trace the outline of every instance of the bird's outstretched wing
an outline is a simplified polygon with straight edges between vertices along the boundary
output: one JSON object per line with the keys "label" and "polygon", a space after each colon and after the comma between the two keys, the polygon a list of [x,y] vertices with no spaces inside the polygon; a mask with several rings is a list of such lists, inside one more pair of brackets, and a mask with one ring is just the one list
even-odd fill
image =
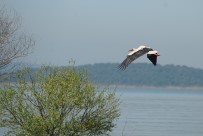
{"label": "bird's outstretched wing", "polygon": [[118,67],[119,69],[124,70],[127,68],[130,63],[136,59],[136,56],[134,55],[129,55],[131,56],[127,56],[127,57]]}
{"label": "bird's outstretched wing", "polygon": [[157,55],[151,54],[147,54],[147,58],[155,65],[157,64]]}
{"label": "bird's outstretched wing", "polygon": [[150,50],[152,50],[148,48],[144,48],[142,49],[141,49],[137,51],[132,54],[127,56],[127,58],[117,67],[120,68],[118,69],[125,70],[131,62],[135,60],[141,56],[145,54]]}

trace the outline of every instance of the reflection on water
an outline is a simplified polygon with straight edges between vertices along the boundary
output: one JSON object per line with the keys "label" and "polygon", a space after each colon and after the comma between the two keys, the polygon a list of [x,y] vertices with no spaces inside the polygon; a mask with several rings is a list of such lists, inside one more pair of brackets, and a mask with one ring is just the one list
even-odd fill
{"label": "reflection on water", "polygon": [[117,91],[117,93],[121,100],[121,114],[120,118],[117,122],[117,126],[114,130],[112,134],[114,136],[123,136],[121,135],[128,136],[203,136],[203,91],[178,90],[133,90],[121,89]]}

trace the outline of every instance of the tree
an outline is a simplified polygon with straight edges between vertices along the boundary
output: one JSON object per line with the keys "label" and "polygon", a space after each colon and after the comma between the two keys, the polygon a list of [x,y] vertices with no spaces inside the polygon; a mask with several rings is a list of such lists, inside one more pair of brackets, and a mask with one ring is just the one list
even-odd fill
{"label": "tree", "polygon": [[[14,12],[9,11],[6,9],[2,7],[0,7],[0,76],[8,70],[9,63],[10,65],[12,61],[18,58],[23,57],[31,53],[32,47],[34,46],[34,42],[31,37],[23,32],[22,31],[20,28],[21,28],[21,20],[19,16]],[[14,67],[14,66],[15,65],[11,66]]]}
{"label": "tree", "polygon": [[9,133],[22,136],[33,136],[37,135],[50,136],[78,136],[101,135],[107,135],[115,125],[114,122],[119,116],[119,101],[116,97],[114,91],[107,91],[110,89],[104,88],[98,88],[89,82],[85,71],[77,69],[73,66],[57,68],[44,67],[33,73],[27,68],[22,71],[24,72],[18,72],[18,81],[14,86],[14,83],[6,86],[0,92],[0,108],[1,106],[0,117],[1,127],[9,128]]}

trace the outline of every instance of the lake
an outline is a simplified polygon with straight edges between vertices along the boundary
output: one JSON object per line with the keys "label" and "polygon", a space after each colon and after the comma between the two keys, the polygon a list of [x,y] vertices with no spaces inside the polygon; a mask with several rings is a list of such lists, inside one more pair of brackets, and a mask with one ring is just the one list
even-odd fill
{"label": "lake", "polygon": [[156,89],[117,89],[117,94],[121,101],[120,110],[121,108],[121,115],[119,119],[116,123],[118,125],[114,129],[111,135],[116,136],[203,136],[203,90],[178,90]]}

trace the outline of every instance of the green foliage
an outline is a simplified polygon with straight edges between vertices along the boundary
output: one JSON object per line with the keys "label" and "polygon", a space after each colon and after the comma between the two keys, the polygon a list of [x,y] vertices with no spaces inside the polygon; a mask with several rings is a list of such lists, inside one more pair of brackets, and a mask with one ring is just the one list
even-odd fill
{"label": "green foliage", "polygon": [[113,130],[111,129],[115,126],[114,122],[119,116],[119,100],[115,97],[115,93],[105,88],[96,88],[95,85],[89,83],[86,72],[82,70],[75,69],[74,65],[69,67],[55,68],[43,67],[37,71],[32,72],[27,68],[17,74],[18,79],[17,83],[13,83],[6,86],[0,92],[0,117],[1,127],[5,127],[9,129],[8,134],[13,134],[21,136],[33,136],[37,135],[48,136],[67,136],[106,135]]}

